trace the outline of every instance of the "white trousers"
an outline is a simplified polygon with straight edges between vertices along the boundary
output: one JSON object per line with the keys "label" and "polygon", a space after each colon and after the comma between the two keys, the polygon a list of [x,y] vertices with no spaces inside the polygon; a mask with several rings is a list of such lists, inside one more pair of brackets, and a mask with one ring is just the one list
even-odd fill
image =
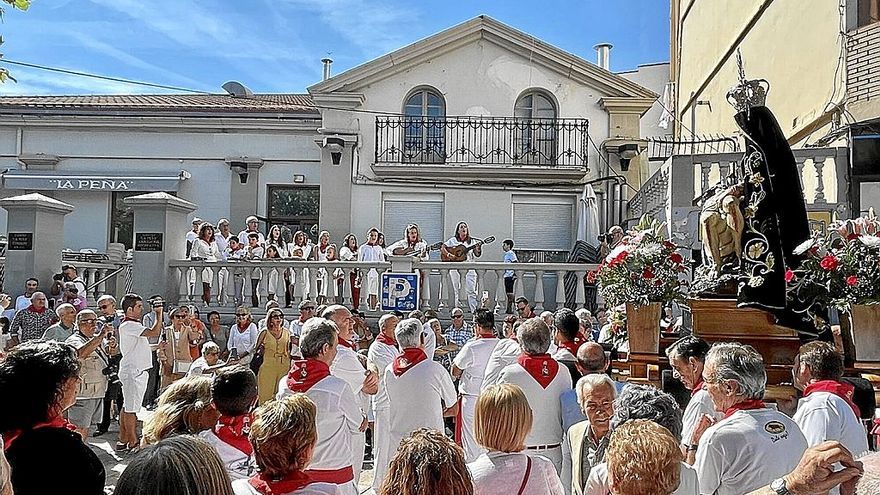
{"label": "white trousers", "polygon": [[475,429],[474,425],[476,404],[479,396],[469,395],[461,395],[461,404],[460,419],[462,423],[460,427],[461,431],[462,446],[465,452],[466,462],[471,463],[486,450],[475,441]]}
{"label": "white trousers", "polygon": [[397,446],[392,450],[390,444],[390,427],[389,423],[390,409],[375,409],[375,419],[373,428],[374,477],[372,486],[374,490],[378,495],[381,484],[384,480],[389,465]]}
{"label": "white trousers", "polygon": [[[468,270],[465,277],[467,302],[472,314],[478,306],[477,291],[477,276],[475,270]],[[457,307],[460,300],[459,296],[461,287],[461,278],[459,270],[450,270],[449,275],[454,294],[455,304]]]}
{"label": "white trousers", "polygon": [[352,466],[354,473],[354,482],[355,486],[359,486],[359,481],[364,461],[365,445],[365,435],[362,431],[357,433],[353,434],[352,441]]}

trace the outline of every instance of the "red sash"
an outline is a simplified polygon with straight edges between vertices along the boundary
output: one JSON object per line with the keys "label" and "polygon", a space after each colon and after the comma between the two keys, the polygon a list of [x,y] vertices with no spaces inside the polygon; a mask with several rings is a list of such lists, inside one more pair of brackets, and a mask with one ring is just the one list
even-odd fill
{"label": "red sash", "polygon": [[330,375],[330,369],[328,365],[320,361],[313,359],[293,361],[288,375],[287,384],[289,389],[294,392],[307,392],[310,388],[323,379]]}
{"label": "red sash", "polygon": [[333,470],[325,469],[320,470],[316,469],[312,470],[306,470],[305,472],[313,482],[322,482],[340,485],[353,481],[354,477],[354,474],[352,466],[348,466],[343,468]]}
{"label": "red sash", "polygon": [[[36,430],[36,429],[49,427],[66,429],[75,432],[76,430],[76,426],[70,423],[60,415],[44,423],[39,423],[31,427],[30,430]],[[4,450],[8,450],[13,443],[25,430],[14,430],[4,435]]]}
{"label": "red sash", "polygon": [[253,448],[248,438],[250,428],[253,418],[251,414],[246,414],[240,416],[230,417],[221,415],[215,428],[215,433],[220,440],[248,456],[253,455]]}
{"label": "red sash", "polygon": [[705,384],[703,380],[701,379],[700,379],[691,391],[691,397],[695,396],[697,392],[704,389],[705,388]]}
{"label": "red sash", "polygon": [[264,495],[280,495],[290,493],[300,489],[314,482],[307,472],[299,471],[292,471],[279,480],[274,480],[259,473],[249,479],[249,484],[260,493]]}
{"label": "red sash", "polygon": [[463,400],[460,395],[457,402],[458,409],[456,414],[455,421],[454,440],[457,445],[463,446],[463,442],[462,438],[463,434]]}
{"label": "red sash", "polygon": [[739,410],[747,410],[762,409],[767,407],[763,400],[755,399],[749,399],[742,402],[736,404],[732,406],[725,411],[724,420]]}
{"label": "red sash", "polygon": [[427,359],[425,352],[420,348],[405,348],[403,352],[396,356],[392,362],[392,370],[395,375],[399,377],[418,363]]}
{"label": "red sash", "polygon": [[346,340],[339,338],[338,340],[338,344],[344,347],[346,347],[352,350],[357,351],[357,350],[356,346],[352,343]]}
{"label": "red sash", "polygon": [[831,380],[821,380],[808,385],[804,390],[804,397],[808,397],[812,392],[829,392],[841,398],[851,407],[857,418],[860,418],[860,411],[858,407],[852,400],[854,393],[854,386],[848,383]]}
{"label": "red sash", "polygon": [[389,346],[396,347],[397,347],[397,341],[392,337],[390,337],[384,334],[385,333],[380,333],[376,339],[376,341],[380,342]]}
{"label": "red sash", "polygon": [[545,390],[556,376],[559,366],[558,362],[552,358],[549,354],[528,355],[524,353],[518,358],[518,362]]}

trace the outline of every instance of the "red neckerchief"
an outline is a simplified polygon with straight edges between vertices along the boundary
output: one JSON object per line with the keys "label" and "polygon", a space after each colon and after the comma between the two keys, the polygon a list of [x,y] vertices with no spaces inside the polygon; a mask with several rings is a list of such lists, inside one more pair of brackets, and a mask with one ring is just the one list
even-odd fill
{"label": "red neckerchief", "polygon": [[763,400],[755,399],[749,399],[742,402],[736,404],[732,406],[725,411],[724,419],[729,417],[736,412],[740,410],[748,410],[761,409],[766,408],[766,404]]}
{"label": "red neckerchief", "polygon": [[491,333],[486,334],[480,333],[476,333],[475,335],[475,339],[488,338],[495,338],[495,335]]}
{"label": "red neckerchief", "polygon": [[240,332],[244,332],[245,330],[249,328],[251,322],[249,321],[248,320],[243,327],[241,322],[237,322],[237,327],[239,331]]}
{"label": "red neckerchief", "polygon": [[572,355],[576,357],[580,345],[586,342],[586,338],[582,332],[578,331],[574,339],[560,344],[560,346],[566,348]]}
{"label": "red neckerchief", "polygon": [[251,414],[243,414],[245,415],[229,417],[221,415],[214,430],[217,437],[225,443],[235,448],[248,456],[253,455],[253,448],[248,438],[249,433],[253,418]]}
{"label": "red neckerchief", "polygon": [[[37,424],[31,427],[29,430],[34,430],[47,427],[66,429],[75,432],[76,430],[76,426],[68,422],[66,419],[59,415],[49,421]],[[25,430],[14,430],[4,435],[4,450],[7,451],[13,443]]]}
{"label": "red neckerchief", "polygon": [[312,480],[309,475],[302,471],[292,471],[279,480],[272,479],[260,473],[255,475],[249,479],[249,483],[255,490],[264,495],[280,495],[294,492],[312,483]]}
{"label": "red neckerchief", "polygon": [[328,365],[323,362],[313,359],[293,361],[291,368],[288,374],[287,385],[294,392],[305,392],[321,380],[330,375],[330,369]]}
{"label": "red neckerchief", "polygon": [[558,362],[552,358],[549,354],[545,354],[530,355],[523,353],[518,357],[518,362],[545,390],[557,374],[559,366]]}
{"label": "red neckerchief", "polygon": [[701,378],[695,385],[693,389],[691,391],[691,397],[695,396],[697,392],[704,389],[705,388],[705,384],[703,380]]}
{"label": "red neckerchief", "polygon": [[376,341],[380,342],[389,346],[396,347],[397,347],[397,340],[392,337],[390,337],[383,333],[380,333],[376,339]]}
{"label": "red neckerchief", "polygon": [[395,376],[400,376],[420,362],[427,359],[425,352],[420,348],[405,348],[403,352],[396,356],[392,362],[392,370]]}
{"label": "red neckerchief", "polygon": [[354,344],[344,339],[339,338],[338,340],[338,344],[348,348],[352,350],[357,351],[357,350]]}
{"label": "red neckerchief", "polygon": [[821,380],[808,385],[804,390],[803,396],[807,397],[814,392],[829,392],[843,399],[853,410],[857,418],[860,418],[860,411],[858,407],[852,400],[854,393],[854,386],[848,383],[831,380]]}
{"label": "red neckerchief", "polygon": [[32,304],[28,306],[27,310],[31,312],[35,312],[36,313],[41,314],[46,311],[47,307],[45,305],[44,307],[39,309],[37,308]]}

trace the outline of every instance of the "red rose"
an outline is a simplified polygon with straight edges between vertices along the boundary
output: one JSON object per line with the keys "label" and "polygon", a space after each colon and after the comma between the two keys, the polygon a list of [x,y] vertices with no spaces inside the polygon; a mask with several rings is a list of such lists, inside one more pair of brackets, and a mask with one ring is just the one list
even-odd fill
{"label": "red rose", "polygon": [[662,285],[663,283],[662,279],[659,279],[659,278],[655,280],[654,285],[658,287]]}
{"label": "red rose", "polygon": [[642,273],[642,277],[646,279],[650,279],[654,278],[654,273],[650,267],[646,267]]}
{"label": "red rose", "polygon": [[855,240],[858,239],[859,236],[858,235],[854,233],[851,233],[846,236],[846,240],[849,241]]}
{"label": "red rose", "polygon": [[839,264],[839,260],[835,256],[831,255],[825,255],[820,262],[820,266],[824,269],[828,271],[833,271],[837,268]]}
{"label": "red rose", "polygon": [[683,262],[683,258],[680,254],[676,253],[672,253],[670,256],[671,261],[672,261],[676,264],[680,264]]}
{"label": "red rose", "polygon": [[848,286],[854,286],[858,284],[858,278],[855,276],[850,276],[846,278],[846,282]]}
{"label": "red rose", "polygon": [[785,281],[788,283],[792,282],[796,278],[794,273],[791,269],[785,271]]}
{"label": "red rose", "polygon": [[589,271],[587,275],[587,282],[593,284],[591,283],[595,283],[596,273],[595,271]]}
{"label": "red rose", "polygon": [[663,245],[668,249],[674,250],[677,247],[673,243],[667,240],[665,241],[663,241]]}

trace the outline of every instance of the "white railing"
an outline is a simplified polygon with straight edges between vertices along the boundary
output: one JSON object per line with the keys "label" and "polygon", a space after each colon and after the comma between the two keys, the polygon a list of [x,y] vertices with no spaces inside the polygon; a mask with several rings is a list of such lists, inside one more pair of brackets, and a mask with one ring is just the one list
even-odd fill
{"label": "white railing", "polygon": [[78,273],[85,283],[89,302],[93,303],[100,297],[106,294],[112,295],[118,300],[131,289],[129,280],[130,262],[125,261],[115,262],[108,261],[103,263],[83,262],[75,262]]}
{"label": "white railing", "polygon": [[[352,277],[361,281],[358,308],[372,314],[368,307],[367,274],[373,268],[379,274],[392,268],[392,263],[292,261],[288,260],[260,261],[215,262],[182,260],[171,262],[169,267],[171,280],[180,280],[178,294],[165,296],[170,300],[180,303],[202,304],[202,273],[209,275],[211,282],[211,307],[232,308],[235,304],[237,283],[241,285],[239,303],[252,306],[252,279],[257,280],[256,289],[260,306],[264,306],[271,289],[280,304],[285,305],[285,283],[290,283],[292,290],[291,304],[294,308],[304,299],[316,300],[320,292],[325,301],[354,306],[352,294]],[[504,271],[513,270],[516,275],[514,297],[524,296],[531,301],[536,311],[552,310],[567,304],[571,307],[584,307],[587,295],[583,281],[588,272],[596,269],[597,265],[560,263],[523,263],[511,264],[487,262],[470,262],[454,263],[414,261],[405,257],[395,257],[394,273],[406,273],[418,270],[425,276],[420,297],[421,307],[448,310],[456,306],[468,310],[466,273],[473,269],[477,282],[476,304],[480,304],[484,292],[488,293],[487,308],[506,309],[507,299],[504,284]],[[461,281],[457,297],[449,274],[458,270]],[[322,278],[334,280],[334,274],[338,276],[339,284],[318,286]],[[565,293],[568,278],[569,294]]]}

